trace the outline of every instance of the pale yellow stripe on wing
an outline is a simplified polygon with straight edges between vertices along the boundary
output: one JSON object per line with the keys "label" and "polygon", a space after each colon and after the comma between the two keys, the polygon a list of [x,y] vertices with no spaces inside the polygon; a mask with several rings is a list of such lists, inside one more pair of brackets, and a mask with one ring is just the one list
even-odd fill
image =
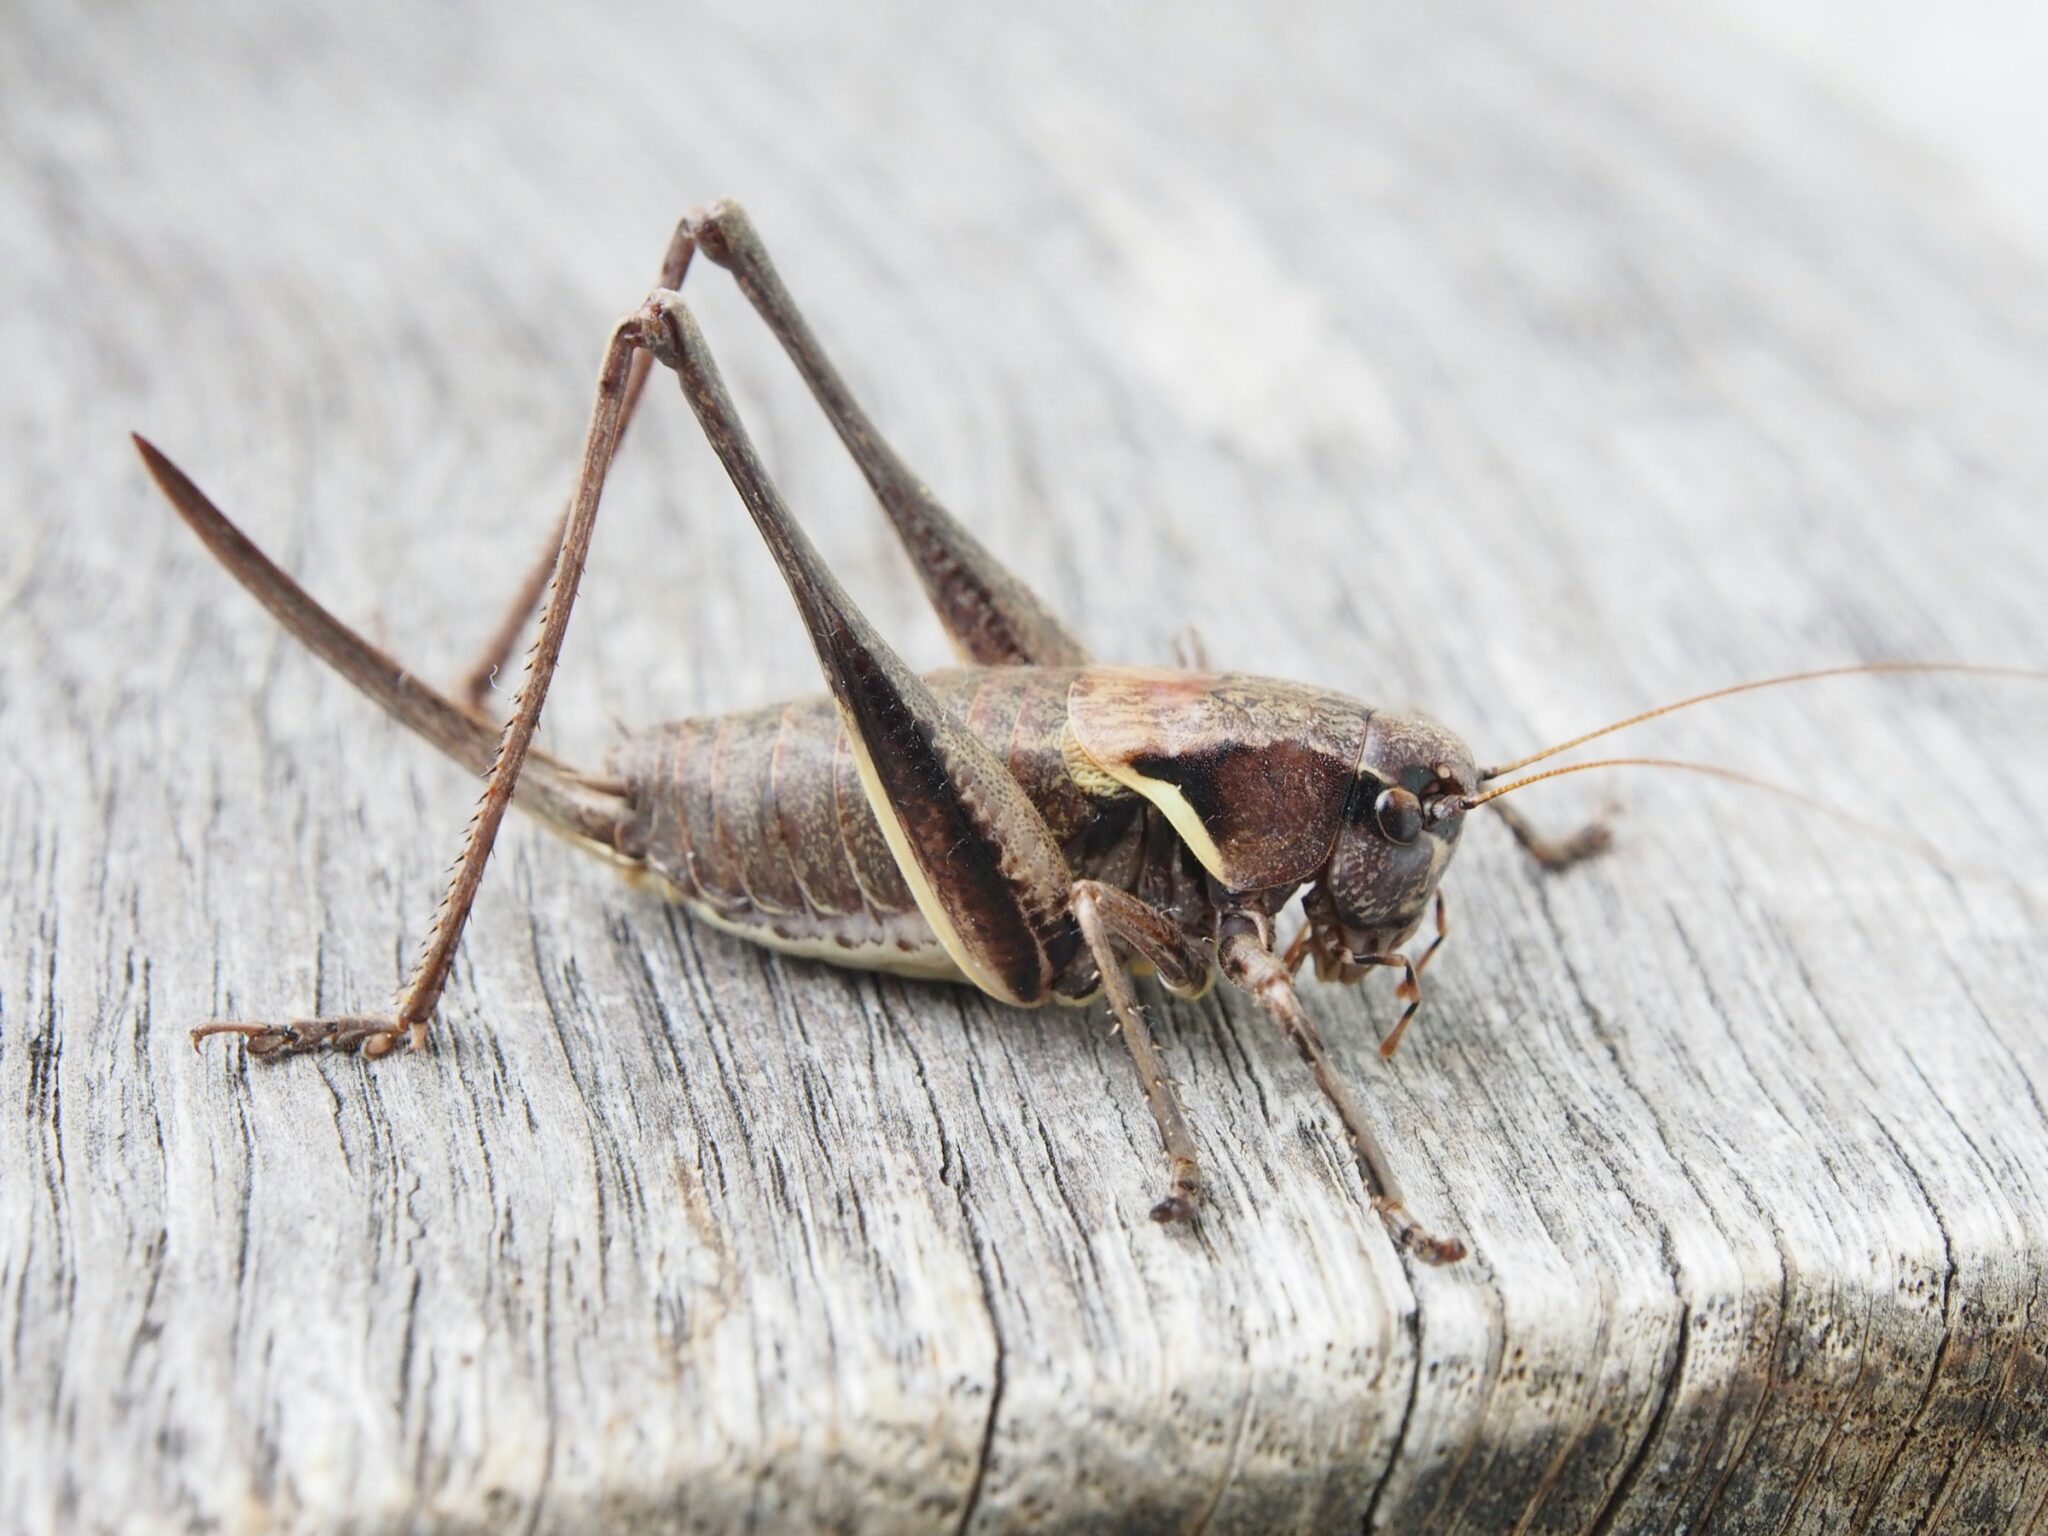
{"label": "pale yellow stripe on wing", "polygon": [[1210,832],[1178,787],[1166,782],[1144,776],[1123,763],[1098,766],[1120,783],[1142,796],[1159,810],[1208,872],[1219,880],[1224,880],[1222,856]]}

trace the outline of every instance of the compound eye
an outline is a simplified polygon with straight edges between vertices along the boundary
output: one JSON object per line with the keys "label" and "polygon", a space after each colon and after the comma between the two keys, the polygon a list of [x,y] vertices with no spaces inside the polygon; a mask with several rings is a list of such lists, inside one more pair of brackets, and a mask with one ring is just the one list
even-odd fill
{"label": "compound eye", "polygon": [[1388,839],[1398,844],[1411,844],[1420,836],[1423,828],[1423,812],[1417,796],[1405,788],[1395,786],[1383,790],[1375,802],[1375,815],[1379,829]]}

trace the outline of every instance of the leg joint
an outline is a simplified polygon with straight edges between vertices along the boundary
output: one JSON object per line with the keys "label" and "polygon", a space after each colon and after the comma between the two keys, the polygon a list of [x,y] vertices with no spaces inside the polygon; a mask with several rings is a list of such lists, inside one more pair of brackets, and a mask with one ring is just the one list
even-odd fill
{"label": "leg joint", "polygon": [[736,264],[731,245],[736,241],[751,243],[753,227],[743,208],[736,200],[725,198],[690,212],[685,221],[698,248],[715,263],[729,270]]}

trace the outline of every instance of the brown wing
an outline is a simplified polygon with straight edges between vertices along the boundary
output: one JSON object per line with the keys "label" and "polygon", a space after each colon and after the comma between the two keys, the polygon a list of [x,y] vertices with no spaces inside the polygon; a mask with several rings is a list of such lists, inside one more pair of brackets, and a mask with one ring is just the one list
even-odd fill
{"label": "brown wing", "polygon": [[1069,691],[1069,717],[1078,747],[1102,770],[1149,800],[1163,812],[1213,876],[1235,891],[1261,890],[1309,879],[1331,854],[1364,749],[1371,711],[1361,704],[1325,690],[1245,675],[1098,667],[1082,671]]}

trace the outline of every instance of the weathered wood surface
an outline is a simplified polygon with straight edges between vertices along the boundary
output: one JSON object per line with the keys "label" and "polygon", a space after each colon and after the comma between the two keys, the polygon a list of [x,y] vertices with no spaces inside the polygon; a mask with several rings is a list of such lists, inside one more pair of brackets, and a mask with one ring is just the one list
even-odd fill
{"label": "weathered wood surface", "polygon": [[[1228,662],[1432,707],[1487,752],[1513,752],[1676,692],[1793,665],[1904,655],[2040,661],[2048,557],[2048,247],[1909,131],[1792,58],[1667,6],[1190,8],[860,6],[779,18],[457,5],[351,18],[311,5],[192,10],[18,4],[0,19],[0,506],[0,1527],[11,1529],[1120,1529],[2041,1531],[2048,1506],[2045,697],[2020,687],[1842,683],[1678,720],[1635,743],[1792,777],[1944,847],[1951,872],[1761,799],[1674,778],[1583,779],[1522,802],[1555,822],[1621,795],[1626,839],[1611,860],[1550,882],[1477,827],[1450,884],[1457,927],[1421,1022],[1391,1072],[1372,1053],[1386,987],[1310,997],[1426,1211],[1472,1240],[1471,1263],[1423,1272],[1389,1250],[1315,1092],[1283,1043],[1235,998],[1160,1009],[1216,1193],[1198,1232],[1152,1226],[1161,1160],[1127,1062],[1099,1019],[779,961],[695,927],[523,824],[501,845],[430,1058],[252,1068],[184,1038],[211,1015],[381,1006],[414,953],[473,788],[316,668],[213,568],[147,487],[122,434],[148,429],[332,604],[424,668],[450,674],[489,624],[566,485],[603,326],[639,297],[675,213],[714,194],[744,196],[827,339],[914,463],[1111,658],[1159,659],[1189,621]],[[800,630],[730,491],[663,384],[615,479],[546,739],[594,757],[614,722],[740,706],[816,687]],[[714,272],[699,306],[793,499],[883,629],[934,662],[941,643],[881,522],[787,369]]]}

